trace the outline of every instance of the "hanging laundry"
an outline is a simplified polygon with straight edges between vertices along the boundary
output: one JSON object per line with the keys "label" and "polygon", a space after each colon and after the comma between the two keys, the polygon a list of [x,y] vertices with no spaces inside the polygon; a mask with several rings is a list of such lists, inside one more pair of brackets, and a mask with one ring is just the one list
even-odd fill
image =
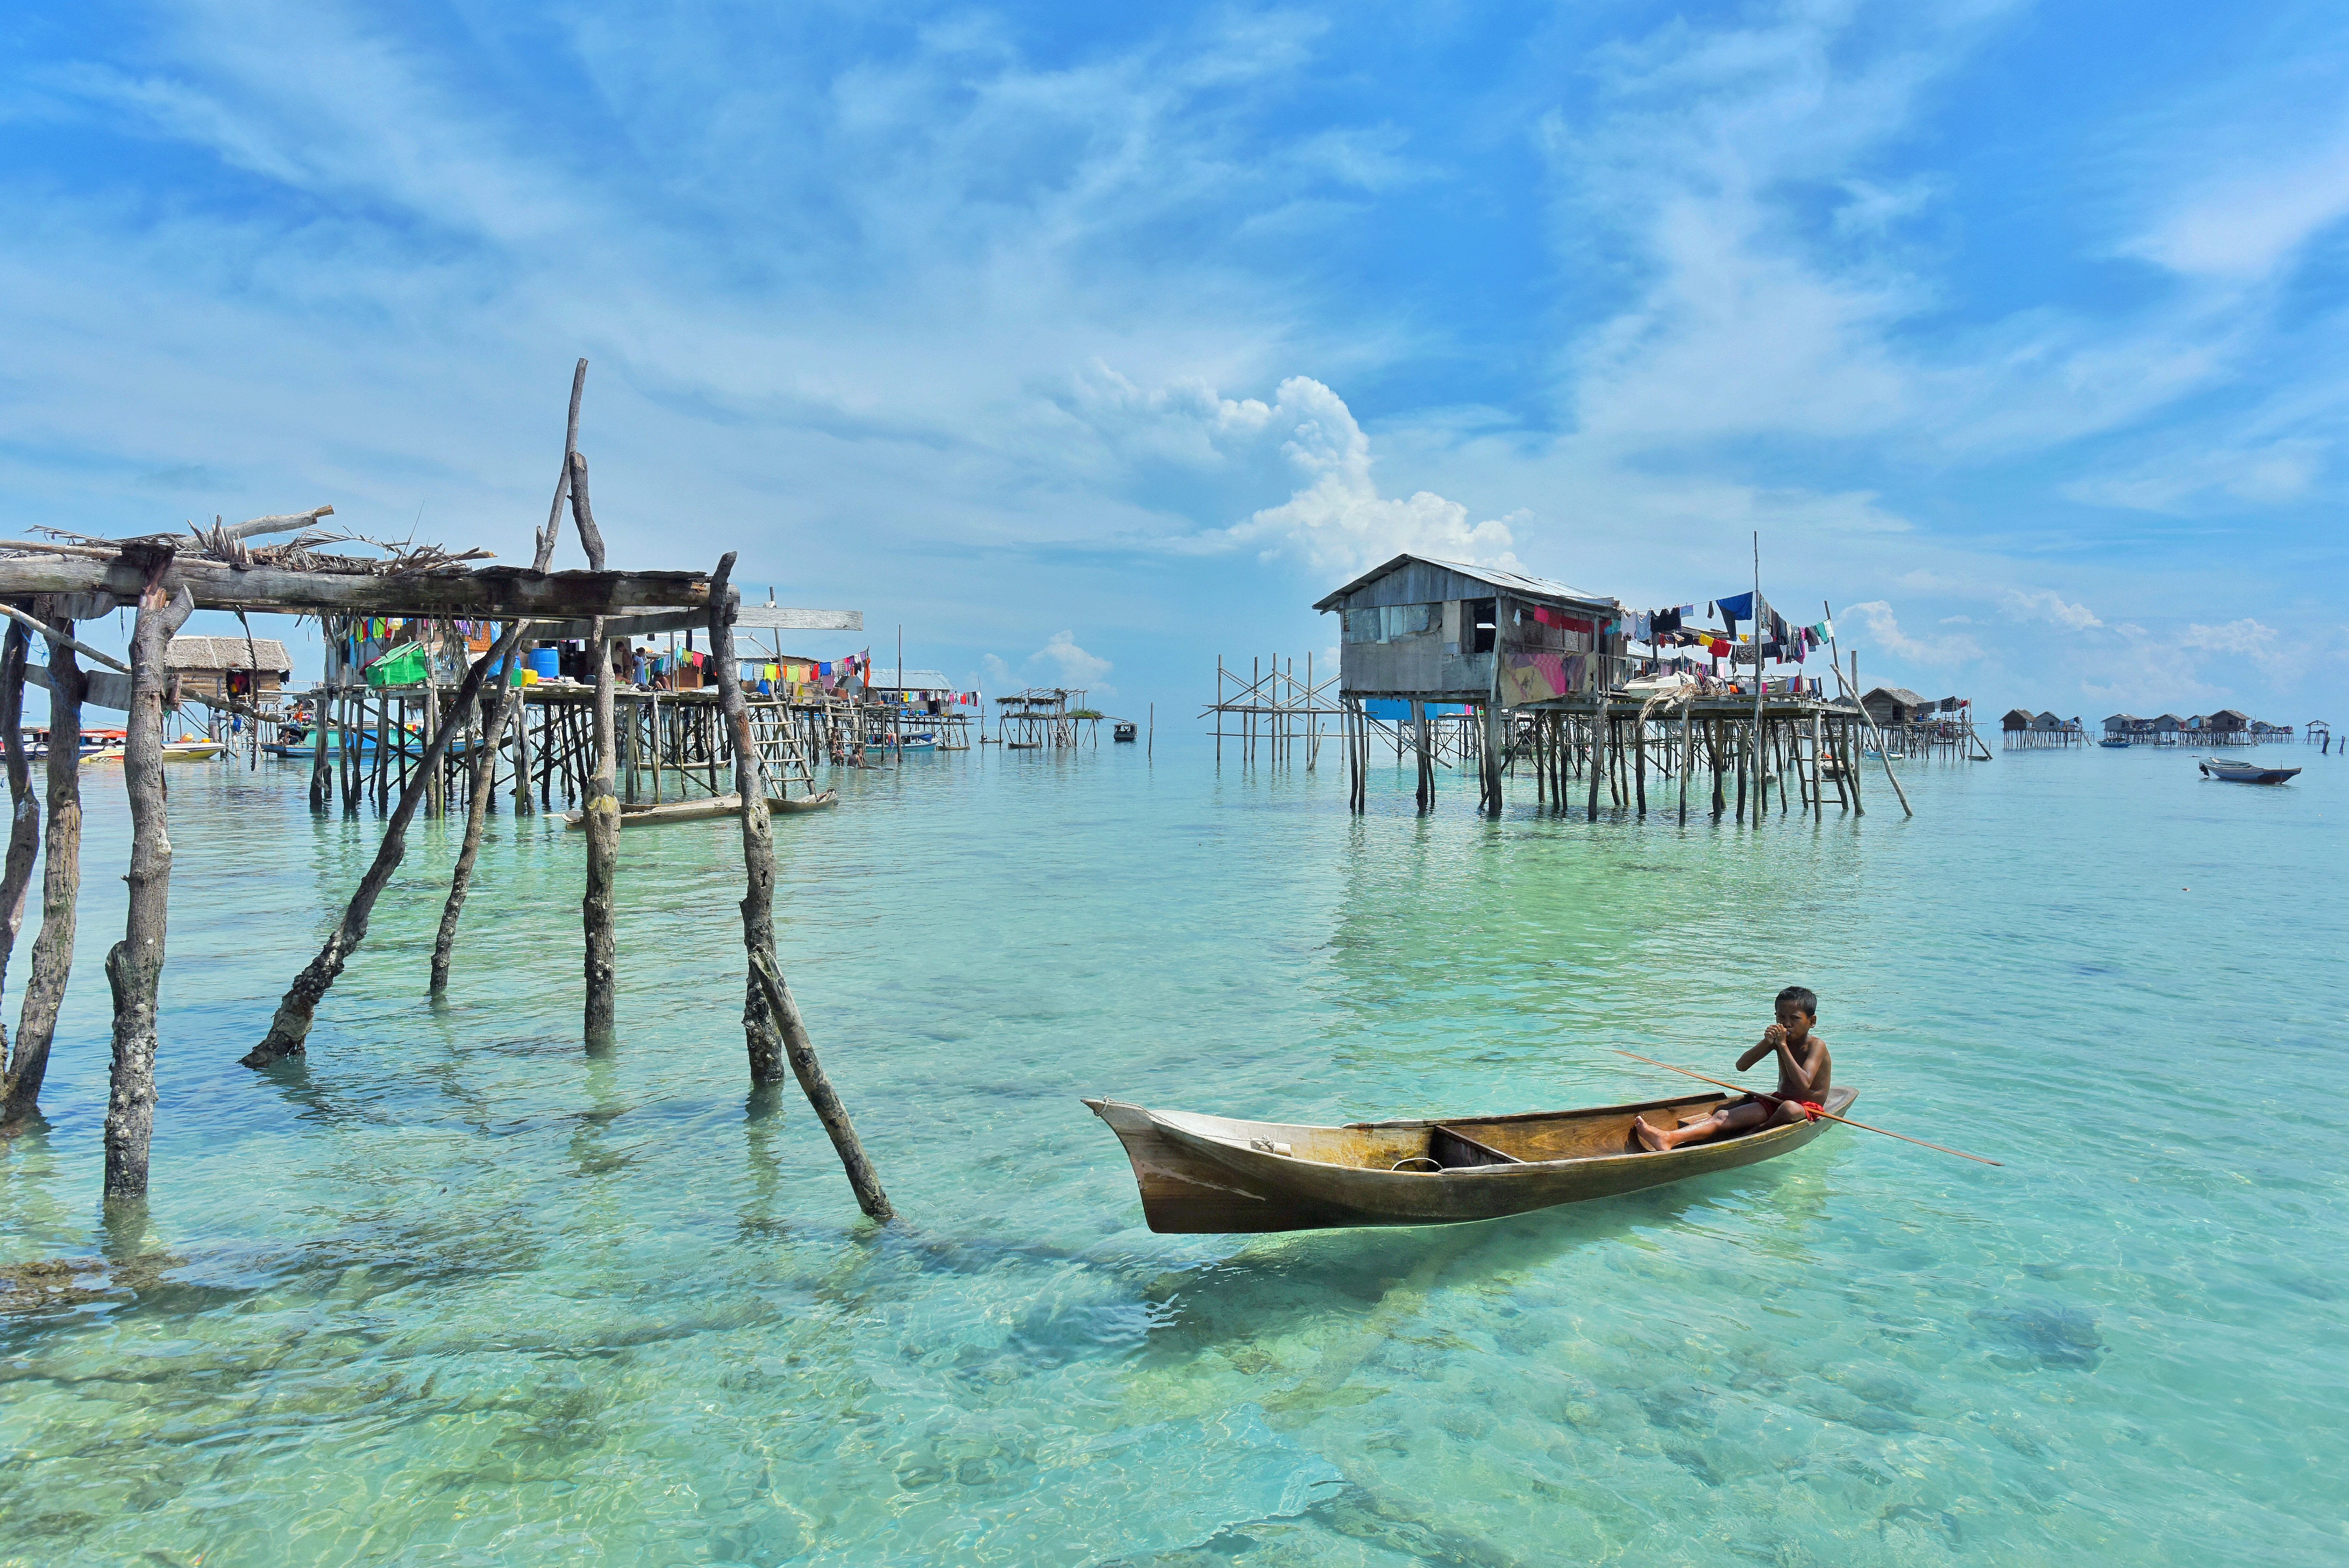
{"label": "hanging laundry", "polygon": [[1659,635],[1679,631],[1682,625],[1682,611],[1676,607],[1651,612],[1649,618],[1651,633]]}
{"label": "hanging laundry", "polygon": [[1731,620],[1749,620],[1754,618],[1754,594],[1749,592],[1713,601],[1722,615]]}

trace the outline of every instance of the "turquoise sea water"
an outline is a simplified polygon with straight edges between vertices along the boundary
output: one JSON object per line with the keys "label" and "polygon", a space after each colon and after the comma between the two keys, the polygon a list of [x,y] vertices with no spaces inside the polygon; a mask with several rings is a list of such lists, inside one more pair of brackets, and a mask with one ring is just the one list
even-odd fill
{"label": "turquoise sea water", "polygon": [[[623,1044],[591,1061],[577,1047],[581,840],[542,819],[495,821],[448,1007],[420,996],[450,845],[427,826],[295,1072],[264,1078],[235,1066],[373,850],[376,819],[311,818],[295,772],[175,771],[176,867],[152,1208],[144,1236],[108,1238],[97,1221],[107,1033],[102,951],[119,933],[127,825],[113,779],[93,770],[81,949],[39,1132],[0,1151],[0,1262],[73,1261],[77,1287],[0,1315],[0,1563],[1507,1564],[1579,1563],[2333,1564],[2349,1556],[2339,1501],[2349,1376],[2341,955],[2349,949],[2349,763],[2276,747],[2309,771],[2283,790],[2204,783],[2178,752],[2012,753],[1984,765],[1909,763],[1910,822],[1874,777],[1867,818],[1736,825],[1475,815],[1454,782],[1432,819],[1412,815],[1408,774],[1380,774],[1366,820],[1347,815],[1342,771],[1247,775],[1162,738],[1157,753],[941,756],[844,780],[842,810],[778,824],[785,964],[905,1226],[865,1226],[804,1103],[745,1094],[737,838],[720,823],[626,835],[621,895]],[[1241,1238],[1152,1236],[1120,1147],[1078,1096],[1309,1121],[1544,1108],[1678,1092],[1610,1045],[1723,1071],[1789,981],[1810,984],[1860,1117],[2006,1160],[1994,1170],[1844,1129],[1783,1160],[1672,1188],[1479,1226]]]}

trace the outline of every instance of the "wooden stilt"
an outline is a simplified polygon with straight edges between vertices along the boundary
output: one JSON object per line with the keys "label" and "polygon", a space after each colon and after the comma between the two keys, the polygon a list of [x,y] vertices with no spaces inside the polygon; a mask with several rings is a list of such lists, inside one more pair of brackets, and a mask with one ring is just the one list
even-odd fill
{"label": "wooden stilt", "polygon": [[88,683],[69,644],[75,623],[58,617],[44,617],[49,629],[47,668],[50,705],[49,746],[46,765],[47,829],[45,851],[42,925],[34,943],[19,1021],[4,1085],[0,1085],[0,1127],[11,1127],[36,1116],[56,1023],[70,971],[76,930],[81,812],[79,791],[81,705]]}
{"label": "wooden stilt", "polygon": [[[585,942],[585,1036],[589,1049],[602,1049],[612,1042],[616,1023],[616,940],[613,924],[613,890],[616,883],[619,826],[614,775],[616,744],[613,649],[603,617],[594,618],[590,639],[596,660],[594,715],[594,760],[585,801],[587,848],[586,887],[582,907]],[[605,552],[590,505],[587,460],[575,450],[569,456],[573,518],[595,570],[604,570]],[[734,671],[721,669],[721,679],[732,678]]]}
{"label": "wooden stilt", "polygon": [[[364,937],[374,903],[405,856],[405,834],[422,801],[421,775],[411,775],[391,815],[377,855],[345,912],[319,954],[300,973],[277,1009],[267,1034],[240,1063],[249,1068],[261,1069],[304,1052],[318,1004]],[[494,652],[482,655],[469,671],[457,697],[459,708],[476,701]],[[448,746],[454,718],[436,730],[423,750],[427,767],[437,767]]]}
{"label": "wooden stilt", "polygon": [[158,992],[166,954],[168,900],[172,852],[168,832],[162,757],[168,644],[195,607],[191,593],[183,586],[173,597],[160,587],[161,572],[176,551],[167,545],[150,549],[150,586],[140,597],[130,645],[131,690],[123,768],[133,828],[125,937],[110,950],[104,963],[113,1000],[113,1033],[109,1105],[104,1125],[104,1199],[109,1205],[143,1201],[147,1195],[155,1095]]}
{"label": "wooden stilt", "polygon": [[[0,997],[4,997],[6,972],[26,909],[39,835],[39,806],[32,787],[22,732],[23,693],[31,632],[22,624],[11,621],[0,656],[0,750],[4,750],[11,808],[11,823],[4,869],[0,869]],[[5,1068],[6,1040],[5,1023],[0,1023],[0,1068]]]}

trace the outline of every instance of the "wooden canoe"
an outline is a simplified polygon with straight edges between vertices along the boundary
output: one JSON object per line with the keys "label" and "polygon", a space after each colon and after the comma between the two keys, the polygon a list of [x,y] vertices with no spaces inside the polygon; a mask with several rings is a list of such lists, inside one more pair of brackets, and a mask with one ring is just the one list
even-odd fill
{"label": "wooden canoe", "polygon": [[[1083,1101],[1117,1133],[1133,1168],[1150,1230],[1164,1233],[1241,1233],[1328,1228],[1433,1224],[1490,1219],[1623,1193],[1766,1160],[1807,1144],[1830,1123],[1800,1122],[1656,1154],[1640,1147],[1630,1127],[1636,1115],[1692,1118],[1739,1097],[1713,1092],[1634,1104],[1552,1112],[1326,1126],[1249,1121],[1145,1107],[1108,1099]],[[1844,1115],[1856,1098],[1856,1089],[1832,1089],[1825,1108]]]}
{"label": "wooden canoe", "polygon": [[[620,806],[620,825],[624,827],[740,815],[741,801],[739,794],[731,794],[656,804],[642,803]],[[769,797],[771,813],[800,814],[837,805],[837,792],[827,791],[818,794],[801,797]],[[569,829],[585,831],[585,812],[574,811],[564,814]]]}

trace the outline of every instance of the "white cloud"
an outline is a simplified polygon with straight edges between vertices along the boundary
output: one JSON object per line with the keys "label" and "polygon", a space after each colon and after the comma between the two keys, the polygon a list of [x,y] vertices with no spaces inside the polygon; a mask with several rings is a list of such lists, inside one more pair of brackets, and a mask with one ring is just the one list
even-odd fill
{"label": "white cloud", "polygon": [[2008,589],[2002,596],[2002,607],[2010,617],[2020,619],[2046,621],[2075,630],[2101,628],[2104,624],[2085,604],[2067,602],[2053,590],[2024,590]]}
{"label": "white cloud", "polygon": [[1971,637],[1961,634],[1920,639],[1909,637],[1901,630],[1890,603],[1879,600],[1849,605],[1845,615],[1857,617],[1865,624],[1881,649],[1893,657],[1931,666],[1954,665],[1982,657],[1982,649]]}
{"label": "white cloud", "polygon": [[1105,696],[1115,696],[1117,689],[1102,680],[1114,668],[1112,660],[1093,655],[1076,643],[1072,630],[1065,629],[1050,634],[1043,647],[1027,656],[1017,668],[995,653],[984,654],[981,663],[985,689],[999,693],[1035,685],[1080,687]]}
{"label": "white cloud", "polygon": [[1201,505],[1238,507],[1268,492],[1288,492],[1286,501],[1255,506],[1241,521],[1174,536],[1166,546],[1186,553],[1215,554],[1251,547],[1266,559],[1287,556],[1321,573],[1350,573],[1405,550],[1502,566],[1517,566],[1509,519],[1471,520],[1466,506],[1423,489],[1402,498],[1380,494],[1370,440],[1341,397],[1317,379],[1295,375],[1279,383],[1274,401],[1225,399],[1195,379],[1148,391],[1100,364],[1076,387],[1069,406],[1137,472],[1178,468],[1200,482]]}
{"label": "white cloud", "polygon": [[2256,281],[2288,263],[2317,234],[2349,216],[2349,140],[2338,140],[2312,153],[2285,160],[2281,167],[2240,168],[2204,184],[2150,230],[2128,244],[2125,250],[2178,273],[2239,281]]}
{"label": "white cloud", "polygon": [[2314,437],[2288,437],[2251,446],[2163,456],[2132,471],[2082,479],[2060,487],[2064,497],[2085,503],[2178,516],[2195,512],[2220,499],[2256,505],[2278,505],[2298,501],[2311,491],[2323,472],[2330,442]]}
{"label": "white cloud", "polygon": [[2247,658],[2262,667],[2278,668],[2290,658],[2280,631],[2254,618],[2248,618],[2216,626],[2189,624],[2178,640],[2183,647]]}

